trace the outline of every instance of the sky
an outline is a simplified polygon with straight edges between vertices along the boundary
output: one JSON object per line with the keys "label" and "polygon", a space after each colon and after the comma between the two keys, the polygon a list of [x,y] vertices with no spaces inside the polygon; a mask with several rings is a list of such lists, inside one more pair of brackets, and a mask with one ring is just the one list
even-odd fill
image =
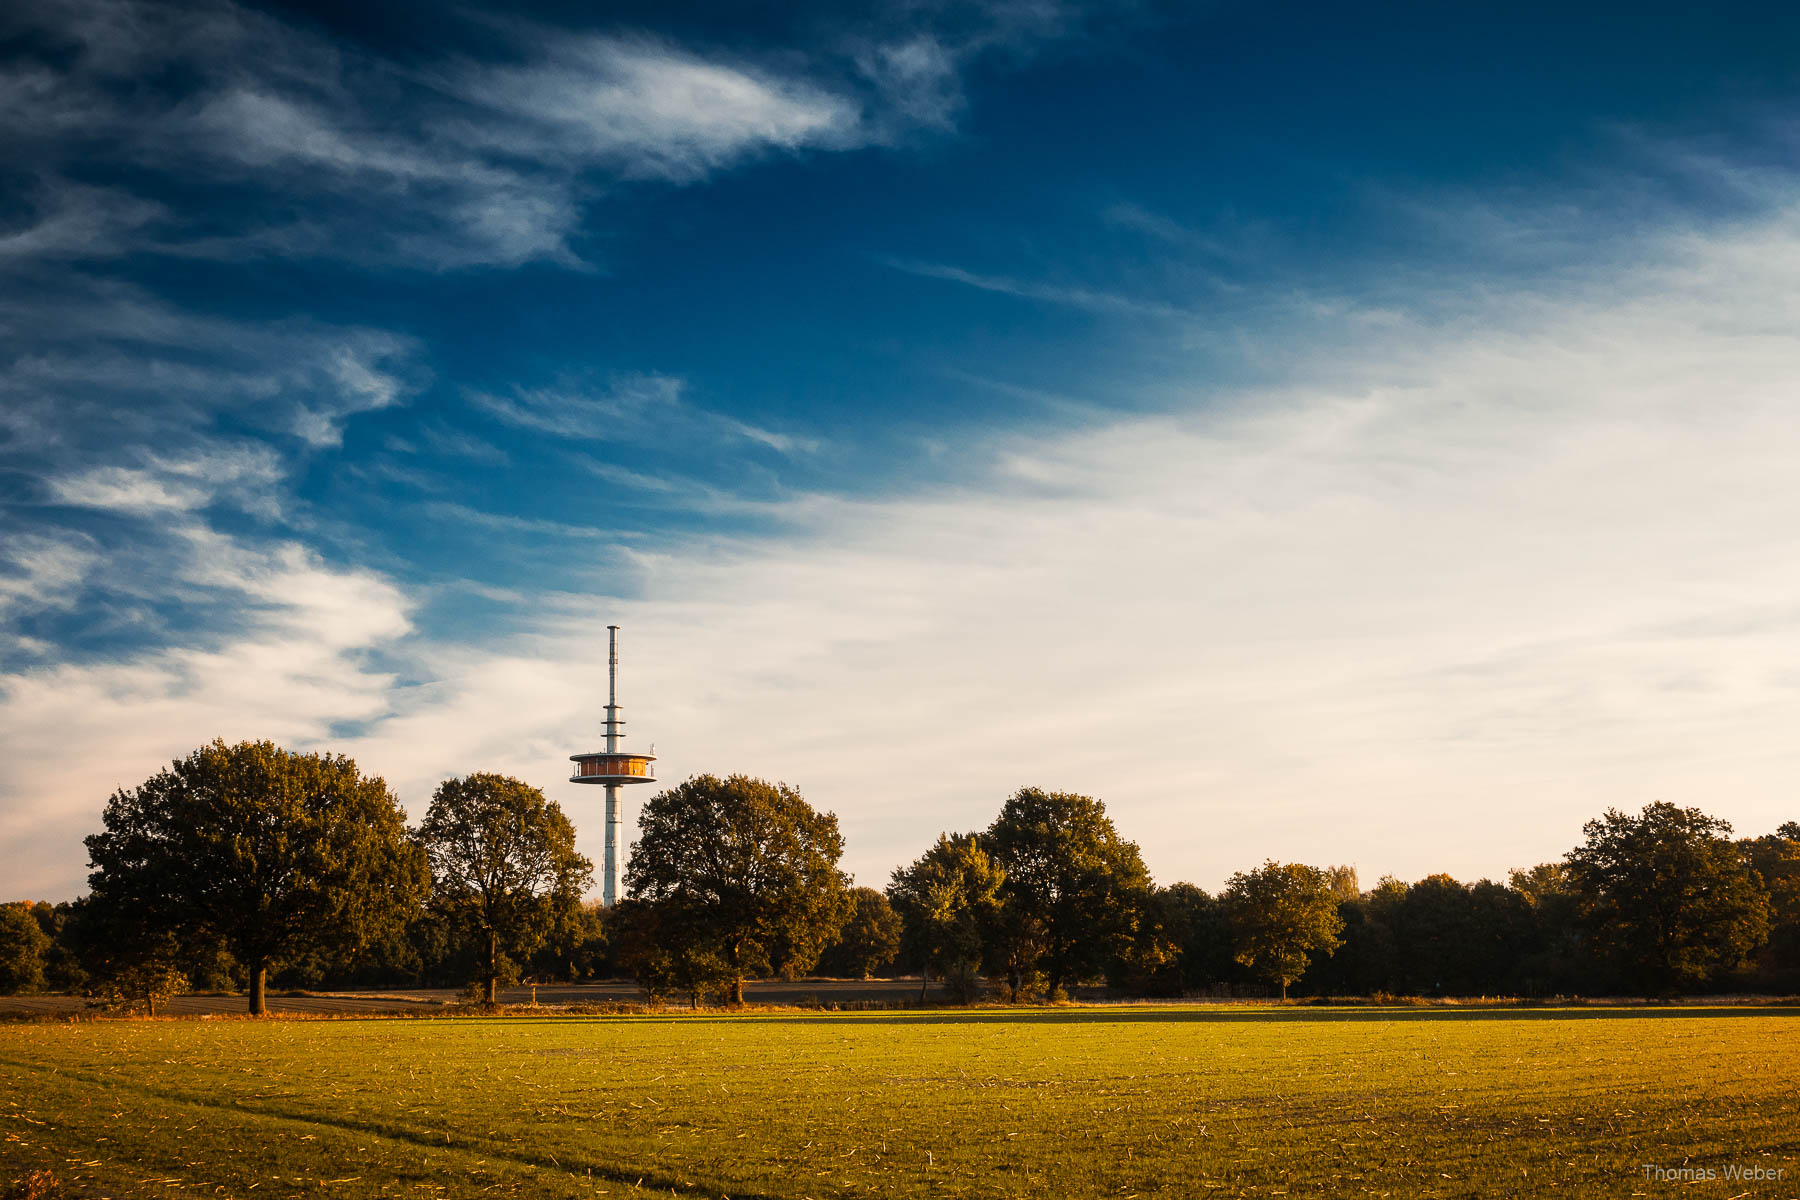
{"label": "sky", "polygon": [[109,796],[217,737],[344,753],[388,781],[416,822],[439,781],[476,770],[518,775],[563,805],[598,860],[602,794],[567,782],[569,754],[599,747],[608,624],[621,625],[621,694],[633,749],[655,747],[662,781],[737,771],[787,782],[839,818],[855,880],[878,887],[943,832],[982,829],[1022,785],[1097,795],[1160,881],[1218,886],[1266,859],[1475,880],[1559,857],[1607,807],[1697,805],[1753,836],[1800,817],[1800,55],[1800,11],[1781,4],[1074,3],[320,5],[22,0],[0,22],[0,893],[60,901],[85,891],[85,847]]}

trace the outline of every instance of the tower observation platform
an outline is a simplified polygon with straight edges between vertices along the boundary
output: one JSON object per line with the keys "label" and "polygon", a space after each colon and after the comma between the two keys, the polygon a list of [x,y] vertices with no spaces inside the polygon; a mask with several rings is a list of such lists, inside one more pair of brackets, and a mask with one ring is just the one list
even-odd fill
{"label": "tower observation platform", "polygon": [[618,625],[609,628],[609,688],[605,723],[605,750],[570,755],[574,767],[570,782],[603,785],[606,790],[606,814],[602,887],[602,903],[609,907],[617,903],[622,849],[621,831],[622,819],[619,786],[655,782],[654,753],[633,753],[622,750],[619,745],[624,736],[617,697],[618,654],[617,639]]}

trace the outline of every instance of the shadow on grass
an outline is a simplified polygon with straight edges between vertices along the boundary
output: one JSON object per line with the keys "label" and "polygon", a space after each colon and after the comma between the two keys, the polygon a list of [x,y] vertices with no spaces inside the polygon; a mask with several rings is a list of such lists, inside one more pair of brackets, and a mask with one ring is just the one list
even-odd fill
{"label": "shadow on grass", "polygon": [[[616,1163],[564,1149],[565,1163],[547,1149],[537,1150],[502,1139],[490,1130],[485,1136],[467,1129],[452,1131],[371,1116],[290,1112],[235,1098],[199,1096],[81,1069],[47,1067],[39,1063],[12,1063],[25,1070],[61,1074],[64,1078],[113,1091],[142,1097],[163,1110],[189,1106],[213,1120],[236,1120],[252,1128],[259,1125],[325,1128],[475,1160],[477,1166],[491,1158],[590,1184],[597,1180],[629,1187],[633,1193],[688,1195],[712,1191],[741,1200],[787,1200],[792,1192],[771,1193],[733,1186],[728,1191],[713,1183],[699,1184],[684,1170]],[[21,1200],[56,1200],[68,1193],[54,1191],[45,1193],[23,1193]],[[396,1183],[414,1179],[417,1173],[394,1166]],[[13,1200],[13,1193],[0,1191],[0,1200]],[[178,1170],[166,1162],[156,1169]],[[187,1168],[202,1164],[181,1160]]]}

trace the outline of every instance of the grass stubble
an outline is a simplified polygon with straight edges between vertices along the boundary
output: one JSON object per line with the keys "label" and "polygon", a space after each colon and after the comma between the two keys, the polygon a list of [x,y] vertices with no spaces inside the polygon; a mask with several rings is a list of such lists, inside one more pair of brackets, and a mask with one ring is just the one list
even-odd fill
{"label": "grass stubble", "polygon": [[[871,1014],[808,1013],[432,1020],[105,1021],[0,1025],[0,1183],[49,1169],[67,1196],[583,1197],[652,1194],[721,1197],[1151,1197],[1313,1195],[1428,1197],[1677,1195],[1800,1197],[1800,1009],[1259,1009],[1161,1006]],[[1645,1179],[1644,1166],[1784,1171],[1780,1178],[1679,1184]]]}

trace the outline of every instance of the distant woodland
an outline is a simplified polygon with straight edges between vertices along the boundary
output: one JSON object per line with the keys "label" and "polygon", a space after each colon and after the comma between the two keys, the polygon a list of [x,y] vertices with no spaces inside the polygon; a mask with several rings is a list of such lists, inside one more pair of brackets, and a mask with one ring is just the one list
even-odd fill
{"label": "distant woodland", "polygon": [[838,867],[844,845],[835,815],[814,810],[794,788],[741,776],[695,776],[646,802],[625,875],[626,898],[608,910],[584,898],[594,873],[560,807],[520,780],[480,773],[445,781],[413,827],[388,786],[343,756],[290,753],[269,743],[212,743],[109,801],[100,830],[88,838],[90,894],[75,901],[0,904],[0,993],[71,991],[110,1007],[149,1009],[187,989],[244,993],[249,1012],[265,1012],[268,987],[460,986],[471,1003],[493,1003],[506,984],[634,977],[648,997],[691,1005],[742,1002],[744,981],[772,976],[916,976],[921,1003],[1053,1002],[1082,987],[1121,996],[1558,996],[1800,991],[1800,822],[1751,838],[1697,809],[1656,802],[1635,813],[1604,811],[1561,859],[1470,884],[1439,873],[1411,883],[1385,876],[1365,890],[1352,868],[1268,861],[1236,873],[1216,895],[1189,883],[1158,886],[1096,798],[1026,787],[1005,800],[987,829],[939,836],[880,890],[856,886]]}

